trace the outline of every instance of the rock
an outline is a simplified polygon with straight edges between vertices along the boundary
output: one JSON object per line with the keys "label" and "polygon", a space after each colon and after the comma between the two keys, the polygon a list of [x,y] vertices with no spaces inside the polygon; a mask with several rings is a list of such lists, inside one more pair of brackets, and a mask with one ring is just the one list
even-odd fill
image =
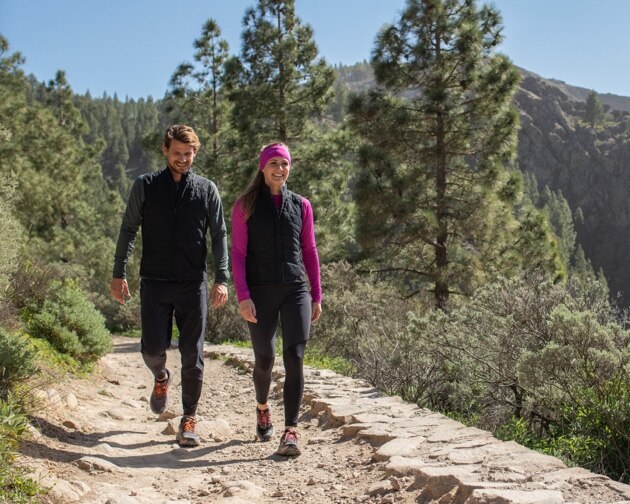
{"label": "rock", "polygon": [[168,409],[164,412],[158,415],[158,421],[162,422],[170,420],[178,417],[179,415],[172,410]]}
{"label": "rock", "polygon": [[466,504],[566,504],[561,492],[557,491],[543,490],[522,491],[516,490],[504,490],[476,489],[466,501]]}
{"label": "rock", "polygon": [[66,397],[66,404],[69,409],[72,410],[76,409],[78,406],[78,401],[76,397],[73,393],[68,393]]}
{"label": "rock", "polygon": [[218,442],[230,440],[233,436],[233,431],[228,421],[223,419],[215,419],[213,420],[206,420],[198,421],[196,425],[196,431],[203,440],[213,440]]}
{"label": "rock", "polygon": [[115,496],[108,498],[105,502],[105,504],[138,504],[139,501],[132,496],[122,495],[120,496]]}
{"label": "rock", "polygon": [[31,423],[27,424],[27,429],[31,438],[36,441],[38,441],[43,437],[39,430],[31,424],[29,424]]}
{"label": "rock", "polygon": [[608,479],[605,483],[607,487],[619,493],[620,498],[630,500],[630,486],[613,480]]}
{"label": "rock", "polygon": [[46,390],[48,398],[49,405],[57,409],[63,408],[66,406],[65,402],[57,390],[53,388],[50,388]]}
{"label": "rock", "polygon": [[140,409],[145,407],[139,403],[141,402],[130,399],[126,399],[121,403],[123,404],[130,407],[136,409]]}
{"label": "rock", "polygon": [[374,483],[368,488],[367,495],[371,496],[384,495],[395,491],[396,490],[392,484],[391,480],[385,480],[379,481]]}
{"label": "rock", "polygon": [[176,435],[178,431],[179,421],[175,422],[176,421],[168,421],[168,422],[165,428],[161,432],[161,434],[166,435]]}
{"label": "rock", "polygon": [[65,420],[62,424],[63,426],[68,428],[74,430],[80,431],[81,429],[79,424],[72,420]]}
{"label": "rock", "polygon": [[394,490],[397,491],[401,489],[401,485],[398,479],[394,477],[390,477],[389,480]]}
{"label": "rock", "polygon": [[115,410],[108,410],[104,412],[102,414],[110,417],[114,419],[114,420],[123,421],[127,420],[127,417],[123,414]]}
{"label": "rock", "polygon": [[229,497],[238,495],[240,497],[244,497],[244,493],[248,498],[257,499],[263,496],[265,489],[248,481],[238,480],[240,481],[226,481],[221,483],[224,489],[224,495]]}
{"label": "rock", "polygon": [[418,452],[418,447],[426,442],[426,437],[415,437],[411,438],[403,437],[399,437],[387,442],[381,446],[376,452],[372,458],[376,461],[390,460],[389,459],[394,456],[411,456]]}
{"label": "rock", "polygon": [[93,450],[97,452],[97,453],[110,454],[114,453],[116,451],[107,443],[99,443],[93,447]]}
{"label": "rock", "polygon": [[48,494],[56,501],[61,502],[68,502],[81,501],[83,496],[90,492],[91,488],[86,483],[78,481],[65,481],[60,479],[56,479],[51,483],[44,482],[45,486],[49,488]]}
{"label": "rock", "polygon": [[95,457],[86,456],[74,461],[73,464],[77,466],[81,469],[88,472],[112,472],[118,469],[118,466],[108,461]]}

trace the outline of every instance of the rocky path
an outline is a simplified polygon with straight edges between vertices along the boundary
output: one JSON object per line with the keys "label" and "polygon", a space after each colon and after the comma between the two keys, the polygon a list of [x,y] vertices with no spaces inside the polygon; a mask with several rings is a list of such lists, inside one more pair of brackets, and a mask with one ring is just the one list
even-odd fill
{"label": "rocky path", "polygon": [[[578,468],[566,468],[559,460],[531,452],[514,443],[501,443],[486,432],[466,427],[447,418],[381,394],[363,382],[343,377],[331,372],[307,369],[305,397],[300,424],[302,456],[290,460],[274,455],[279,436],[269,443],[254,442],[254,403],[250,351],[229,347],[207,346],[205,384],[198,414],[198,430],[204,441],[200,447],[184,449],[175,444],[174,433],[181,415],[178,350],[169,350],[169,365],[175,372],[170,409],[158,419],[148,408],[151,378],[140,357],[138,340],[115,338],[115,351],[101,360],[99,372],[87,379],[53,384],[41,395],[46,404],[35,424],[33,439],[24,444],[22,460],[49,490],[44,502],[56,504],[85,503],[112,504],[191,504],[213,502],[252,503],[284,502],[305,504],[344,503],[527,504],[630,504],[630,487]],[[282,426],[281,370],[277,368],[273,411],[278,426]]]}

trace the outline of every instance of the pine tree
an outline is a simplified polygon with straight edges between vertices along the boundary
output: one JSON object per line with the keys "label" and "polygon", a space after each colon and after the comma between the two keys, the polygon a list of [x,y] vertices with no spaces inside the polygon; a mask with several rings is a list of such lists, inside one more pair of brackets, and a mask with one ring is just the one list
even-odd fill
{"label": "pine tree", "polygon": [[603,106],[596,92],[592,90],[587,97],[586,102],[585,114],[585,118],[592,128],[600,124],[603,120],[605,115]]}
{"label": "pine tree", "polygon": [[83,134],[86,130],[86,126],[79,111],[75,106],[73,102],[74,94],[67,81],[64,71],[58,69],[54,79],[49,81],[46,87],[47,97],[47,104],[54,112],[60,126],[69,130],[74,134]]}
{"label": "pine tree", "polygon": [[334,82],[334,73],[322,57],[318,59],[318,50],[313,38],[312,27],[303,24],[295,14],[294,0],[258,0],[256,7],[247,9],[243,20],[242,49],[240,57],[232,59],[228,66],[228,76],[231,90],[230,97],[234,104],[232,117],[233,123],[241,138],[241,144],[253,154],[263,144],[271,140],[279,140],[291,145],[303,140],[308,121],[322,113],[332,97],[331,88]]}
{"label": "pine tree", "polygon": [[540,196],[542,206],[548,217],[554,233],[557,238],[559,254],[565,269],[569,269],[571,257],[574,255],[577,234],[574,225],[571,210],[567,201],[560,191],[556,192],[550,190],[546,185]]}
{"label": "pine tree", "polygon": [[517,114],[510,101],[518,83],[518,72],[506,57],[493,52],[501,40],[500,16],[493,8],[485,6],[478,10],[473,0],[409,0],[397,24],[384,27],[379,34],[372,55],[372,63],[379,90],[353,97],[349,109],[351,125],[366,141],[360,152],[360,170],[356,194],[359,211],[359,239],[366,251],[389,271],[403,274],[404,285],[413,292],[428,287],[433,294],[437,308],[447,310],[450,293],[467,291],[490,267],[501,269],[509,244],[519,231],[510,206],[518,196],[515,181],[502,167],[515,153]]}
{"label": "pine tree", "polygon": [[229,105],[223,94],[224,65],[229,55],[229,45],[221,36],[221,30],[215,20],[209,18],[203,26],[201,37],[194,41],[195,52],[193,56],[194,63],[181,63],[171,77],[169,92],[167,96],[167,111],[173,116],[174,121],[188,124],[195,128],[203,146],[195,166],[205,175],[216,181],[225,176],[225,172],[219,162],[227,153],[224,145],[229,134],[228,127]]}

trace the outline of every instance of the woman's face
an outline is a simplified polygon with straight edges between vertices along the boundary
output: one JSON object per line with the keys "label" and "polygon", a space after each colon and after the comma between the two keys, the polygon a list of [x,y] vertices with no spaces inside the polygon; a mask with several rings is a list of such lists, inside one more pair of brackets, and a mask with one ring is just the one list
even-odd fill
{"label": "woman's face", "polygon": [[291,170],[291,166],[288,160],[279,156],[269,158],[263,169],[263,174],[265,182],[273,194],[279,194],[283,185],[285,184]]}

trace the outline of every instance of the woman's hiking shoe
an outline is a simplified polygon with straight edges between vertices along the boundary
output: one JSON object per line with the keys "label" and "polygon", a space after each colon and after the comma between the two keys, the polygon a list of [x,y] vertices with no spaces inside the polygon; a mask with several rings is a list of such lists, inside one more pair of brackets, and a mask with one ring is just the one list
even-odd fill
{"label": "woman's hiking shoe", "polygon": [[301,452],[298,446],[298,441],[299,435],[297,431],[294,427],[290,427],[285,429],[284,433],[281,438],[279,446],[276,453],[283,456],[299,456]]}
{"label": "woman's hiking shoe", "polygon": [[269,441],[274,433],[274,429],[271,421],[270,408],[263,410],[256,408],[257,414],[256,434],[257,438],[261,441]]}
{"label": "woman's hiking shoe", "polygon": [[199,435],[194,432],[195,428],[196,422],[195,418],[190,416],[183,416],[181,420],[176,439],[180,446],[185,447],[194,447],[200,445],[200,439]]}
{"label": "woman's hiking shoe", "polygon": [[150,407],[152,412],[159,415],[165,411],[168,403],[168,389],[172,381],[172,372],[166,368],[167,378],[160,380],[155,380],[153,390],[150,399]]}

